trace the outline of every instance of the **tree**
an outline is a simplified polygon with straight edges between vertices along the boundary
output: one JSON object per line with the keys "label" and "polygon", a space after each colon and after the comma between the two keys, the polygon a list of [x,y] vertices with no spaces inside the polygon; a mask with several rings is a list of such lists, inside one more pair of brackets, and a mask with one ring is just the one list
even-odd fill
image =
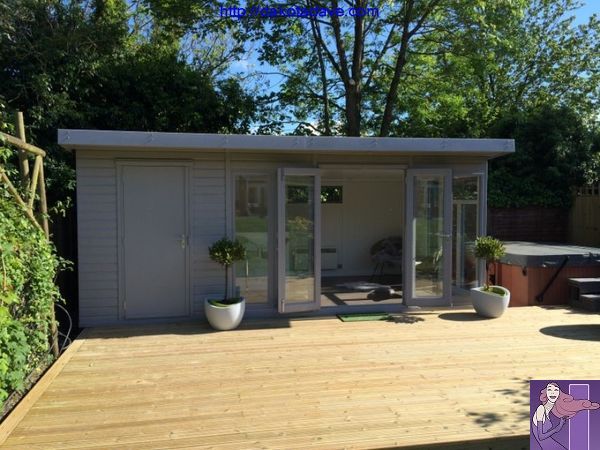
{"label": "tree", "polygon": [[[359,0],[341,3],[336,0],[321,2],[309,0],[303,5],[308,9],[320,7],[334,11],[341,7],[352,7],[364,12],[353,17],[332,15],[311,15],[307,18],[293,21],[288,18],[278,18],[271,21],[268,26],[258,30],[259,38],[265,40],[260,52],[260,60],[279,67],[285,79],[281,94],[275,99],[285,106],[292,106],[302,125],[320,133],[331,134],[336,122],[344,122],[341,131],[348,135],[357,136],[365,131],[363,122],[365,115],[376,114],[379,127],[378,134],[384,136],[389,134],[394,115],[399,86],[405,77],[405,70],[410,52],[416,41],[425,39],[448,24],[445,2],[441,0],[405,0],[397,6],[387,1],[374,1]],[[310,113],[316,105],[320,106],[321,112],[318,125],[310,124]],[[384,105],[381,111],[365,111],[365,106],[376,101]],[[385,85],[377,82],[378,78],[386,79]],[[294,7],[292,3],[285,3],[284,7]]]}
{"label": "tree", "polygon": [[508,114],[499,120],[491,131],[491,135],[514,138],[516,142],[516,153],[491,160],[488,196],[490,207],[514,207],[535,206],[567,208],[571,206],[573,189],[585,183],[597,180],[600,156],[600,135],[597,130],[590,130],[584,120],[578,112],[565,106],[559,107],[549,106],[540,106],[528,111]]}
{"label": "tree", "polygon": [[[298,124],[297,133],[358,135],[485,136],[490,125],[508,109],[519,110],[533,104],[564,103],[581,108],[582,113],[594,110],[598,101],[599,25],[595,16],[586,24],[575,28],[571,14],[580,4],[573,0],[500,0],[496,2],[435,0],[321,2],[306,0],[303,7],[345,8],[345,16],[313,16],[305,18],[244,18],[248,32],[260,41],[259,60],[277,68],[276,73],[283,81],[279,89],[264,99],[273,105],[271,120]],[[378,15],[352,17],[347,14],[351,6],[357,8],[377,8]]]}
{"label": "tree", "polygon": [[594,120],[594,114],[597,110],[600,91],[600,25],[595,15],[585,24],[574,26],[572,14],[580,2],[569,0],[531,0],[519,15],[507,15],[498,3],[490,3],[480,10],[479,17],[462,18],[461,22],[473,24],[455,33],[447,52],[437,55],[430,66],[424,65],[419,82],[405,90],[399,100],[406,113],[406,118],[397,129],[398,134],[412,134],[416,131],[431,131],[437,135],[454,136],[484,137],[497,119],[511,112],[524,111],[540,105],[566,105],[588,120]]}
{"label": "tree", "polygon": [[[24,111],[28,128],[28,138],[49,151],[47,160],[49,195],[55,199],[63,199],[74,185],[72,156],[56,146],[56,128],[100,128],[168,131],[209,132],[248,132],[254,115],[254,101],[234,78],[224,76],[216,77],[214,73],[227,57],[217,54],[207,56],[204,67],[196,63],[193,56],[182,52],[184,25],[196,20],[195,9],[181,10],[179,16],[170,19],[166,13],[167,3],[154,4],[121,0],[70,1],[52,0],[7,0],[3,5],[10,13],[0,19],[0,97],[4,97],[10,108]],[[216,24],[209,32],[219,33],[220,29]],[[202,46],[194,45],[198,52]]]}

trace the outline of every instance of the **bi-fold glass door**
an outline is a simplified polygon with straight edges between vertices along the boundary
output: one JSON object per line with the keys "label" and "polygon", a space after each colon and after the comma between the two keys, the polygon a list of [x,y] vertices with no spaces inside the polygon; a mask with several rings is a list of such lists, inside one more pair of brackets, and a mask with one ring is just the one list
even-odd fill
{"label": "bi-fold glass door", "polygon": [[273,218],[275,209],[275,202],[271,195],[274,178],[268,171],[240,171],[233,174],[234,189],[233,193],[234,231],[236,238],[240,240],[246,248],[246,260],[236,263],[234,268],[235,282],[240,294],[245,298],[248,305],[265,307],[269,306],[273,288],[272,278],[274,271],[273,264],[274,234],[273,230],[274,226]]}
{"label": "bi-fold glass door", "polygon": [[450,169],[409,169],[407,173],[405,241],[407,245],[405,256],[404,285],[403,294],[407,304],[424,306],[447,305],[451,304],[452,230],[451,214],[452,210],[452,173]]}
{"label": "bi-fold glass door", "polygon": [[320,177],[318,169],[307,169],[286,168],[278,170],[278,282],[278,312],[295,312],[316,310],[320,308],[320,274],[321,270],[320,231]]}
{"label": "bi-fold glass door", "polygon": [[[406,179],[406,206],[404,280],[403,295],[408,305],[451,305],[452,248],[452,169],[408,169]],[[321,288],[321,226],[320,221],[321,193],[319,169],[282,168],[277,171],[277,286],[278,310],[283,313],[318,310],[320,306]]]}

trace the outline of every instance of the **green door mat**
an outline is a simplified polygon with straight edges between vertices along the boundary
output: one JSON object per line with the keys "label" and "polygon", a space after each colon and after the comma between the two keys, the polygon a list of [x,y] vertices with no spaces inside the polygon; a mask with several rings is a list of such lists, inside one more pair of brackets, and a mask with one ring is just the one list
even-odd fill
{"label": "green door mat", "polygon": [[377,321],[386,320],[390,319],[390,315],[387,313],[354,313],[352,314],[338,314],[337,316],[341,321],[345,322],[368,321]]}

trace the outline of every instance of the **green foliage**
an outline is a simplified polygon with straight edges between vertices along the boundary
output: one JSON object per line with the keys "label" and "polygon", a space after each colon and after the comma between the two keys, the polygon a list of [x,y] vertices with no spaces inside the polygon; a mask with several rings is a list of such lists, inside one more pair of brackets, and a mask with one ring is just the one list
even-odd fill
{"label": "green foliage", "polygon": [[223,302],[227,304],[228,288],[228,269],[234,262],[244,260],[246,257],[246,249],[242,243],[238,240],[232,240],[226,237],[224,237],[214,243],[209,248],[209,258],[224,267],[225,273],[225,293]]}
{"label": "green foliage", "polygon": [[487,289],[483,289],[498,295],[503,296],[507,295],[508,291],[505,288],[497,286],[488,286]]}
{"label": "green foliage", "polygon": [[[486,272],[490,265],[491,264],[500,260],[504,256],[506,252],[504,244],[499,240],[490,236],[479,236],[475,242],[475,254],[476,258],[480,258],[486,260]],[[489,285],[487,279],[483,290],[489,290]]]}
{"label": "green foliage", "polygon": [[230,267],[234,262],[246,259],[246,248],[237,240],[232,240],[226,237],[224,237],[219,240],[209,247],[209,255],[211,259],[226,268]]}
{"label": "green foliage", "polygon": [[24,212],[20,210],[6,189],[4,184],[0,184],[0,406],[10,393],[22,389],[24,380],[32,370],[50,360],[48,341],[51,327],[51,314],[55,302],[60,300],[60,294],[54,282],[55,276],[61,265],[52,245],[48,243],[42,231],[28,220]]}
{"label": "green foliage", "polygon": [[181,1],[152,1],[130,2],[119,0],[82,2],[77,0],[7,0],[0,3],[0,96],[5,98],[10,109],[24,111],[27,128],[27,139],[49,152],[45,164],[50,206],[72,194],[75,179],[73,155],[56,146],[56,128],[125,129],[149,131],[245,133],[249,131],[255,108],[254,102],[237,81],[223,72],[231,55],[240,50],[213,45],[206,33],[215,33],[231,41],[232,35],[226,33],[218,22],[192,33],[187,27],[197,19],[205,21],[206,12],[214,10],[211,2]]}
{"label": "green foliage", "polygon": [[321,186],[321,203],[343,203],[343,186]]}
{"label": "green foliage", "polygon": [[598,175],[599,135],[588,127],[579,113],[565,106],[560,107],[544,106],[524,112],[508,113],[500,119],[490,131],[492,137],[515,138],[516,153],[491,161],[490,168],[488,201],[491,207],[518,207],[533,206],[569,208],[572,203],[572,189],[592,180]]}
{"label": "green foliage", "polygon": [[93,80],[89,80],[90,87],[83,101],[88,114],[87,120],[95,127],[103,129],[142,130],[152,131],[244,133],[248,131],[254,107],[253,101],[233,79],[223,80],[216,83],[204,73],[195,69],[180,58],[176,50],[159,48],[151,45],[144,45],[102,66]]}
{"label": "green foliage", "polygon": [[[4,183],[0,183],[0,409],[10,392],[22,390],[24,379],[36,368],[51,360],[49,342],[52,312],[54,303],[61,300],[59,291],[54,282],[57,271],[66,265],[65,261],[56,256],[54,247],[47,241],[43,232],[29,220],[8,192]],[[0,143],[0,164],[6,171],[8,158],[16,153]],[[5,110],[0,98],[0,131],[12,132],[11,127],[6,122]]]}
{"label": "green foliage", "polygon": [[230,306],[233,304],[240,303],[243,299],[243,297],[233,297],[235,298],[219,299],[220,300],[213,299],[209,299],[208,302],[213,306],[225,308]]}
{"label": "green foliage", "polygon": [[[269,125],[263,125],[266,130],[281,130],[280,125],[297,124],[294,134],[344,134],[348,115],[358,114],[361,123],[360,132],[367,135],[379,135],[385,106],[391,101],[393,108],[391,134],[399,136],[442,137],[485,137],[490,126],[506,112],[542,105],[568,105],[588,119],[597,111],[600,91],[600,60],[597,56],[600,48],[600,21],[593,15],[587,23],[575,25],[573,15],[582,4],[577,0],[404,1],[372,0],[367,6],[379,8],[379,16],[361,21],[346,16],[336,22],[324,17],[317,21],[249,20],[246,25],[262,43],[258,48],[259,59],[275,67],[281,81],[266,100]],[[350,111],[353,86],[359,86],[358,107]],[[331,1],[310,1],[306,4],[331,7],[339,3]],[[390,87],[395,78],[398,82],[397,94],[390,97]],[[416,30],[403,37],[402,29]],[[294,1],[284,1],[282,5],[294,6]],[[264,87],[263,79],[259,78],[257,83]]]}
{"label": "green foliage", "polygon": [[483,259],[488,263],[498,262],[505,254],[506,250],[504,244],[499,240],[490,236],[481,236],[476,238],[475,245],[475,257]]}

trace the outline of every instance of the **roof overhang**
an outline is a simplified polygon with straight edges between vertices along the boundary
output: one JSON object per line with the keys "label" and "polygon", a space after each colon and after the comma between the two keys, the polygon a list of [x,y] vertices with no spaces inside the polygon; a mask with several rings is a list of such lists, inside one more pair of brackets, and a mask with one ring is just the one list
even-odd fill
{"label": "roof overhang", "polygon": [[337,153],[354,154],[395,154],[418,155],[461,155],[484,156],[490,158],[511,153],[515,150],[514,140],[510,139],[417,138],[376,137],[306,136],[240,135],[221,134],[114,131],[71,129],[58,129],[58,144],[69,150],[149,150],[217,152],[224,151],[247,152]]}

